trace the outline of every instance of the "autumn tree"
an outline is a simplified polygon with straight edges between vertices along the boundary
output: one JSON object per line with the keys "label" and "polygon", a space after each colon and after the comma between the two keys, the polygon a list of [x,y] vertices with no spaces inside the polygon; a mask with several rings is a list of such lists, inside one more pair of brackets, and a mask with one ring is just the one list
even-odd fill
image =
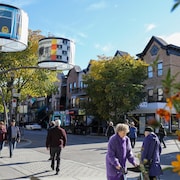
{"label": "autumn tree", "polygon": [[147,64],[140,60],[137,60],[132,57],[128,55],[126,56],[117,56],[108,60],[91,61],[90,70],[88,74],[83,77],[85,85],[87,84],[86,92],[89,98],[89,102],[85,106],[88,114],[94,115],[98,115],[99,118],[106,120],[112,120],[116,123],[120,121],[120,116],[122,116],[133,110],[142,102],[145,95],[143,91],[144,87],[143,83],[147,76]]}

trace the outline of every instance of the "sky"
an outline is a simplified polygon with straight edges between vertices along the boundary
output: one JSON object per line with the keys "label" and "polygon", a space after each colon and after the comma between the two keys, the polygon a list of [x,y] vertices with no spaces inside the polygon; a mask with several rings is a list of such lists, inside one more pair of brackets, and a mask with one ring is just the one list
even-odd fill
{"label": "sky", "polygon": [[29,24],[28,28],[32,30],[40,30],[42,35],[46,36],[51,35],[70,39],[74,41],[76,50],[75,53],[75,65],[81,66],[81,69],[86,69],[91,59],[97,60],[99,55],[109,56],[113,57],[117,50],[128,52],[131,56],[136,57],[136,55],[142,52],[152,36],[156,36],[161,38],[169,44],[180,46],[180,6],[171,13],[171,9],[174,3],[174,0],[50,0],[1,0],[1,3],[12,5],[21,9],[27,13],[29,18]]}

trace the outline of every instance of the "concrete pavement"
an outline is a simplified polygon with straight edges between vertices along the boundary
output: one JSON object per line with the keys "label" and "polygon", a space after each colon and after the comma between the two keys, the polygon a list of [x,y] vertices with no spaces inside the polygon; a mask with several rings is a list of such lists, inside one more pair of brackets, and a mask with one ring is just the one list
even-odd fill
{"label": "concrete pavement", "polygon": [[[49,158],[49,152],[45,151],[45,147],[37,148],[28,148],[27,144],[32,143],[29,141],[22,141],[15,150],[12,158],[9,158],[8,146],[5,146],[2,152],[0,160],[0,180],[11,180],[30,179],[34,180],[38,179],[43,180],[53,180],[57,179],[68,180],[106,180],[105,159],[105,155],[107,151],[107,142],[92,144],[84,144],[78,145],[68,146],[62,151],[61,168],[59,175],[55,175],[55,171],[50,170],[50,161],[46,160]],[[167,147],[163,149],[162,156],[161,155],[162,167],[164,168],[169,166],[172,160],[174,160],[177,153],[180,152],[180,142],[172,138],[168,138],[166,141]],[[164,174],[161,178],[161,180],[170,180],[168,179],[176,180],[180,179],[180,176],[170,171],[164,171]],[[142,142],[142,138],[138,138],[136,146],[133,150],[136,155],[139,153]],[[128,172],[128,180],[134,180],[138,178],[139,173]],[[91,138],[104,138],[102,137],[96,137]],[[85,162],[84,159],[88,159]],[[130,166],[129,162],[128,164],[129,168]],[[81,138],[86,138],[86,136]],[[75,155],[77,152],[77,156]]]}

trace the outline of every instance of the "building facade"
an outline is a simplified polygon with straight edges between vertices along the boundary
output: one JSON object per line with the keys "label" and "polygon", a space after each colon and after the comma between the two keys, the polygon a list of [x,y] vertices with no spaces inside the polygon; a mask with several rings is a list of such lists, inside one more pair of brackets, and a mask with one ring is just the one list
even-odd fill
{"label": "building facade", "polygon": [[[139,121],[139,130],[141,134],[144,132],[144,128],[148,120],[152,119],[153,118],[159,119],[160,123],[161,122],[168,128],[170,132],[179,128],[179,121],[176,117],[175,115],[176,113],[174,109],[172,111],[172,116],[170,122],[168,123],[156,116],[156,110],[159,108],[164,108],[166,104],[166,97],[163,86],[162,80],[165,79],[167,74],[170,69],[171,73],[171,76],[173,76],[179,72],[180,64],[180,47],[179,47],[172,45],[167,44],[165,41],[158,37],[153,36],[148,43],[142,53],[138,54],[137,55],[137,56],[148,64],[149,64],[147,71],[147,75],[148,77],[144,84],[146,84],[145,91],[147,95],[143,102],[140,104],[139,108],[130,113],[129,116],[131,116],[135,118]],[[176,82],[180,82],[180,76],[177,76]]]}

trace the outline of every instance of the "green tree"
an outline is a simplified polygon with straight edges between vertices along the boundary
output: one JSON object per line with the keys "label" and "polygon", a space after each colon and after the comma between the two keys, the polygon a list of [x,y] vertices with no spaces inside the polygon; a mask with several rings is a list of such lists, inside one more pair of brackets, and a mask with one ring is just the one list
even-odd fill
{"label": "green tree", "polygon": [[127,114],[127,112],[134,110],[139,104],[144,99],[145,95],[143,91],[144,87],[143,81],[147,78],[147,64],[140,60],[135,60],[132,56],[127,55],[122,57],[118,56],[108,60],[91,61],[90,65],[91,64],[89,73],[83,77],[85,85],[87,84],[86,92],[90,100],[86,107],[85,107],[88,114],[94,115],[98,115],[99,118],[106,120],[112,120],[116,123],[120,120],[120,116]]}
{"label": "green tree", "polygon": [[[54,84],[57,80],[57,72],[48,70],[46,69],[39,69],[37,66],[38,58],[38,40],[44,37],[41,35],[39,30],[35,31],[29,30],[28,42],[28,46],[26,50],[19,52],[6,53],[2,52],[0,54],[0,71],[6,73],[1,73],[0,82],[1,91],[5,98],[4,101],[9,102],[11,101],[12,97],[12,88],[16,90],[16,92],[21,94],[20,98],[18,98],[18,102],[17,103],[26,99],[29,95],[33,97],[38,97],[45,96],[49,95],[57,89]],[[9,71],[14,68],[18,68],[17,69],[13,71]],[[36,67],[38,68],[27,68],[29,67]]]}

